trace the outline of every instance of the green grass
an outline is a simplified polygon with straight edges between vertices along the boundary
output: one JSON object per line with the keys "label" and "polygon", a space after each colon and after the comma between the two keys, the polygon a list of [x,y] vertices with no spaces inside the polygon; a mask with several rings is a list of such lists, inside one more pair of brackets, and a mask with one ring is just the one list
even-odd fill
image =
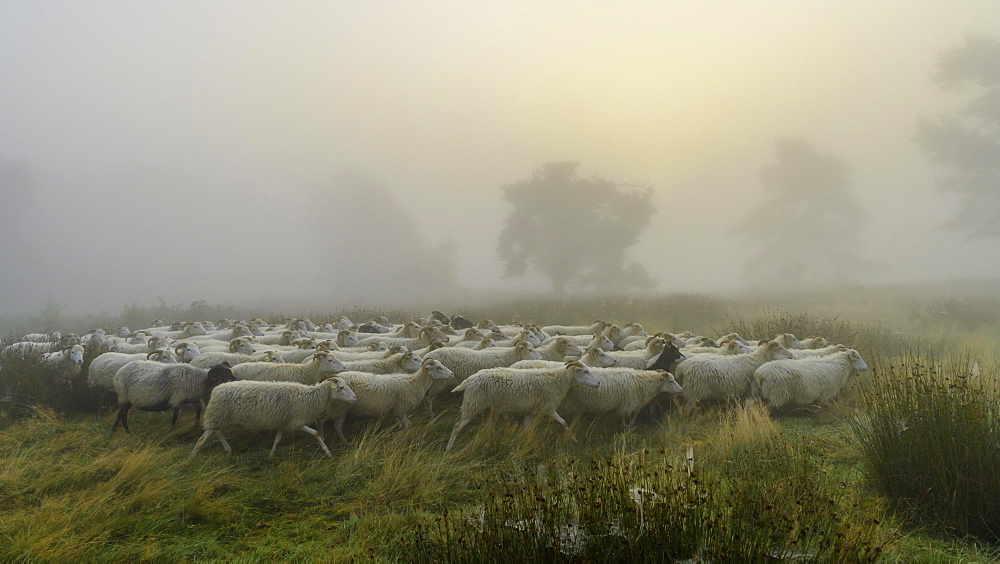
{"label": "green grass", "polygon": [[[990,561],[1000,557],[994,538],[975,529],[975,518],[989,513],[975,502],[996,500],[989,458],[995,418],[995,327],[958,328],[925,322],[919,330],[908,326],[905,307],[879,322],[860,316],[756,308],[701,296],[670,296],[665,299],[523,300],[462,310],[469,319],[521,320],[539,323],[640,320],[650,331],[691,328],[705,333],[734,330],[754,336],[790,331],[801,337],[814,332],[858,347],[873,369],[840,402],[816,414],[797,410],[772,419],[757,404],[708,406],[687,420],[670,411],[660,421],[646,420],[624,434],[614,417],[580,421],[573,429],[581,444],[565,441],[559,426],[540,420],[527,430],[505,418],[483,418],[465,428],[452,454],[443,451],[457,416],[457,403],[447,401],[434,421],[417,414],[411,431],[398,435],[386,422],[348,421],[349,446],[330,443],[333,458],[324,457],[313,438],[299,433],[285,439],[272,460],[267,457],[273,435],[236,431],[229,438],[235,453],[227,458],[215,441],[188,462],[195,438],[189,411],[171,432],[167,415],[134,413],[131,436],[109,430],[115,413],[73,390],[48,388],[33,380],[31,365],[3,367],[0,383],[22,390],[0,413],[0,559],[49,561],[242,559],[255,560],[393,561],[432,558],[451,561],[518,559],[579,560],[701,558],[707,561],[792,559],[850,561]],[[922,414],[921,441],[893,442],[891,423],[904,414]],[[383,313],[396,320],[427,313],[369,306],[346,313],[355,320]],[[980,364],[980,380],[950,380],[970,362]],[[554,540],[580,530],[586,542]],[[944,487],[968,497],[934,497]],[[635,487],[652,494],[638,508]],[[694,454],[694,475],[687,472],[688,446]],[[950,355],[959,362],[927,362]],[[311,313],[316,321],[335,317]]]}

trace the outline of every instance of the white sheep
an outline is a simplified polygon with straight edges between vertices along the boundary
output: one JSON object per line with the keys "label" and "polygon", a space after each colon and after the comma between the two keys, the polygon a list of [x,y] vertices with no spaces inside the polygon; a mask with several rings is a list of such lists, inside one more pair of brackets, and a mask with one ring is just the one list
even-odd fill
{"label": "white sheep", "polygon": [[345,381],[357,394],[358,400],[349,406],[343,406],[332,413],[328,412],[327,417],[333,419],[338,438],[346,445],[347,441],[343,434],[343,424],[347,414],[369,417],[379,417],[383,415],[391,415],[397,418],[402,425],[404,432],[412,426],[408,416],[424,399],[433,382],[453,379],[453,373],[437,360],[425,359],[419,369],[414,374],[371,374],[346,372],[341,374]]}
{"label": "white sheep", "polygon": [[800,341],[805,349],[821,349],[831,345],[828,340],[822,337],[810,336]]}
{"label": "white sheep", "polygon": [[561,369],[486,369],[477,372],[456,387],[452,392],[464,392],[461,407],[461,417],[454,427],[445,452],[451,449],[460,431],[479,414],[488,409],[496,413],[508,413],[525,416],[525,427],[538,414],[544,415],[559,423],[569,432],[568,426],[557,410],[574,381],[589,386],[600,386],[590,368],[576,361],[570,361]]}
{"label": "white sheep", "polygon": [[343,362],[347,371],[375,374],[412,373],[417,371],[421,368],[422,362],[422,358],[414,351],[409,351],[384,358],[368,360],[358,360]]}
{"label": "white sheep", "polygon": [[300,331],[284,330],[277,333],[273,333],[256,336],[258,344],[267,345],[272,345],[291,346],[291,343],[295,340],[308,337],[302,332]]}
{"label": "white sheep", "polygon": [[867,365],[856,350],[851,349],[823,357],[785,360],[777,360],[765,363],[756,369],[753,376],[754,392],[765,401],[768,408],[773,411],[788,405],[817,405],[822,407],[830,404],[858,372],[867,371]]}
{"label": "white sheep", "polygon": [[233,451],[221,431],[228,426],[239,426],[253,430],[277,431],[269,456],[273,456],[284,432],[303,431],[315,437],[326,455],[332,456],[319,433],[307,425],[323,416],[326,412],[336,410],[341,403],[353,403],[356,399],[354,392],[339,377],[333,377],[309,386],[293,382],[274,382],[240,381],[223,384],[215,388],[206,408],[203,426],[204,432],[196,443],[190,456],[194,457],[213,433],[217,436],[227,455]]}
{"label": "white sheep", "polygon": [[479,343],[482,339],[486,338],[486,335],[478,329],[473,327],[463,331],[461,335],[457,335],[447,341],[448,346],[458,346],[471,347]]}
{"label": "white sheep", "polygon": [[607,324],[600,334],[609,339],[615,346],[615,347],[620,349],[620,343],[627,337],[621,327],[615,324]]}
{"label": "white sheep", "polygon": [[687,357],[710,355],[718,356],[721,355],[729,355],[744,354],[752,352],[755,348],[743,344],[736,340],[731,340],[721,346],[717,347],[695,346],[683,348],[679,350]]}
{"label": "white sheep", "polygon": [[597,319],[594,323],[588,326],[575,326],[553,325],[541,327],[541,331],[550,336],[554,336],[563,335],[567,336],[586,335],[592,335],[599,334],[605,327],[607,323]]}
{"label": "white sheep", "polygon": [[680,394],[683,390],[670,373],[663,370],[640,370],[628,368],[591,368],[593,375],[601,384],[597,388],[573,383],[559,407],[559,412],[566,416],[586,414],[598,415],[609,412],[614,412],[621,416],[626,427],[633,425],[641,409],[661,392]]}
{"label": "white sheep", "polygon": [[572,343],[566,337],[557,337],[547,344],[536,347],[536,351],[542,356],[544,360],[555,361],[562,361],[567,357],[578,357],[583,354],[582,348]]}
{"label": "white sheep", "polygon": [[189,363],[200,354],[200,349],[195,343],[180,342],[178,343],[174,343],[173,348],[174,353],[178,361],[184,363]]}
{"label": "white sheep", "polygon": [[40,343],[45,342],[59,342],[62,336],[60,332],[54,332],[50,333],[29,333],[21,337],[20,342],[36,342]]}
{"label": "white sheep", "polygon": [[678,363],[675,374],[679,383],[684,389],[685,412],[689,415],[699,402],[706,400],[723,400],[731,398],[746,398],[750,393],[753,374],[758,367],[768,361],[792,358],[787,348],[775,341],[771,341],[761,346],[752,353],[735,355],[705,355],[688,358]]}
{"label": "white sheep", "polygon": [[622,327],[623,332],[625,337],[647,337],[648,335],[641,324],[635,322],[629,323]]}
{"label": "white sheep", "polygon": [[131,354],[112,352],[102,353],[93,359],[88,367],[87,382],[89,387],[98,387],[114,392],[114,377],[118,370],[126,364],[134,360],[152,360],[167,364],[172,364],[177,362],[176,356],[167,349],[159,349],[148,353]]}
{"label": "white sheep", "polygon": [[[574,336],[566,336],[560,337],[565,339],[569,342],[578,346],[587,347],[595,346],[608,351],[612,351],[616,348],[614,343],[607,337],[602,335],[578,335]],[[543,346],[560,338],[559,336],[546,338],[542,343]]]}
{"label": "white sheep", "polygon": [[605,368],[616,366],[617,362],[610,354],[602,349],[595,347],[589,347],[577,358],[568,357],[560,361],[538,360],[526,360],[515,362],[510,368],[534,368],[559,367],[564,365],[566,361],[572,360],[576,360],[588,366]]}
{"label": "white sheep", "polygon": [[776,336],[772,341],[776,341],[786,348],[789,349],[803,349],[805,348],[802,342],[797,339],[792,333],[785,333]]}
{"label": "white sheep", "polygon": [[[408,352],[408,350],[405,346],[399,345],[387,346],[383,343],[372,343],[365,347],[367,350],[359,351],[348,351],[338,350],[334,351],[337,358],[343,362],[384,359],[397,354]],[[283,356],[287,353],[282,352]]]}
{"label": "white sheep", "polygon": [[230,341],[217,341],[213,340],[207,341],[197,341],[196,344],[202,354],[210,352],[225,352],[243,354],[253,354],[257,351],[252,337],[241,337]]}
{"label": "white sheep", "polygon": [[241,337],[249,337],[253,335],[249,327],[242,325],[235,325],[230,329],[220,332],[212,333],[208,333],[186,337],[186,340],[190,341],[199,342],[205,340],[215,340],[228,342]]}
{"label": "white sheep", "polygon": [[[451,347],[447,347],[428,352],[425,358],[432,358],[439,361],[451,370],[454,374],[456,384],[479,370],[490,368],[508,367],[518,361],[523,360],[542,360],[541,356],[529,342],[520,341],[512,347],[495,347],[479,350]],[[433,419],[433,403],[437,397],[448,389],[447,384],[442,384],[435,382],[428,393],[426,400],[429,416]]]}
{"label": "white sheep", "polygon": [[381,341],[389,345],[398,344],[403,345],[412,350],[426,346],[436,339],[448,342],[448,336],[439,329],[434,327],[430,327],[421,329],[417,337],[413,338],[407,337],[389,337],[384,335],[380,335],[364,338],[357,342],[357,345],[362,346],[366,345],[372,342]]}
{"label": "white sheep", "polygon": [[308,362],[300,364],[288,363],[255,362],[243,363],[232,368],[237,380],[274,381],[298,382],[305,384],[313,384],[330,376],[334,376],[347,369],[335,356],[327,352],[321,351],[314,353]]}
{"label": "white sheep", "polygon": [[225,362],[229,363],[233,367],[242,364],[252,362],[277,363],[284,363],[285,361],[280,354],[274,351],[265,350],[258,353],[249,354],[225,352],[203,352],[191,361],[189,365],[201,368],[207,368]]}
{"label": "white sheep", "polygon": [[[485,337],[478,342],[465,347],[474,350],[482,350],[500,346],[500,345],[497,341],[490,337]],[[429,345],[428,350],[435,350],[442,347],[431,348]],[[455,346],[461,347],[466,343],[461,343]],[[503,346],[510,346],[509,342]]]}
{"label": "white sheep", "polygon": [[3,348],[0,352],[0,357],[7,359],[20,359],[25,360],[39,358],[42,354],[64,350],[66,347],[56,342],[35,342],[21,341],[9,345]]}
{"label": "white sheep", "polygon": [[[447,347],[447,344],[440,340],[434,340],[426,347],[414,351],[423,358],[428,353],[434,350]],[[470,347],[475,350],[480,350],[483,348],[489,348],[489,346],[484,346],[481,341],[478,347]],[[407,350],[405,346],[399,345],[393,345],[396,347],[401,348],[401,352]]]}
{"label": "white sheep", "polygon": [[646,369],[654,359],[660,355],[666,347],[667,343],[664,339],[656,337],[652,339],[644,350],[632,351],[611,351],[606,353],[616,361],[616,366],[623,368],[631,368],[639,370]]}
{"label": "white sheep", "polygon": [[79,375],[81,370],[84,354],[84,348],[78,344],[67,347],[61,351],[46,353],[42,354],[40,358],[44,367],[44,371],[47,376],[59,378],[65,381],[69,381]]}
{"label": "white sheep", "polygon": [[127,419],[128,413],[133,406],[144,411],[157,411],[174,410],[170,428],[174,428],[181,408],[190,407],[196,409],[196,426],[199,421],[204,405],[202,400],[215,386],[234,379],[233,371],[228,365],[222,364],[203,369],[184,364],[164,364],[159,362],[142,360],[134,360],[124,365],[114,376],[114,384],[119,404],[119,411],[112,430],[121,424],[126,432],[130,432]]}
{"label": "white sheep", "polygon": [[667,332],[661,332],[648,337],[626,337],[619,345],[620,349],[625,351],[638,350],[645,348],[652,338],[659,337],[674,344],[678,349],[684,348],[686,344],[685,340],[677,335]]}
{"label": "white sheep", "polygon": [[848,350],[848,347],[842,344],[838,344],[834,345],[829,345],[825,347],[812,349],[790,350],[793,359],[808,358],[816,358],[825,356]]}
{"label": "white sheep", "polygon": [[731,332],[726,334],[719,337],[718,342],[721,347],[725,342],[733,340],[737,341],[744,345],[749,346],[750,344],[746,339],[742,338],[739,334],[734,332]]}

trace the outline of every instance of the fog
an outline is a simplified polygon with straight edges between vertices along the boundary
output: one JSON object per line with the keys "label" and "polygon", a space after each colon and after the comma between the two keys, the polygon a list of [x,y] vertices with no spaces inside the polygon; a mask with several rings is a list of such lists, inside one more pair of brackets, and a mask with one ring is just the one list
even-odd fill
{"label": "fog", "polygon": [[747,283],[747,264],[767,243],[739,231],[748,216],[771,199],[762,170],[778,163],[781,140],[799,140],[845,164],[846,192],[867,219],[844,223],[845,246],[857,251],[857,268],[833,282],[874,284],[1000,276],[1000,243],[944,228],[962,200],[936,183],[944,175],[915,141],[919,121],[966,106],[975,89],[944,90],[931,79],[943,52],[961,47],[967,35],[1000,39],[1000,23],[993,0],[961,2],[568,2],[170,2],[0,2],[0,313],[32,311],[55,300],[72,312],[118,311],[127,303],[184,303],[202,299],[221,304],[309,304],[392,303],[482,291],[551,292],[552,283],[538,271],[507,278],[496,247],[511,208],[500,188],[528,178],[547,163],[579,161],[579,174],[650,189],[656,212],[628,255],[658,281],[657,291],[739,292]]}

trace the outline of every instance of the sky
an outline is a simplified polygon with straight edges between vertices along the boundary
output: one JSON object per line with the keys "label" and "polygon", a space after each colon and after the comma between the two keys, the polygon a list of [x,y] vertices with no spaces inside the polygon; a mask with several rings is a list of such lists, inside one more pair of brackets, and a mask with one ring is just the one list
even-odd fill
{"label": "sky", "polygon": [[[856,236],[865,253],[880,266],[857,277],[871,283],[1000,275],[1000,245],[940,229],[958,200],[934,187],[941,170],[931,167],[913,139],[918,118],[957,109],[967,98],[937,89],[929,78],[942,51],[959,46],[967,34],[1000,38],[996,2],[893,1],[509,2],[61,2],[0,0],[0,163],[16,163],[31,172],[26,204],[0,205],[0,233],[8,250],[0,255],[0,313],[31,311],[54,299],[74,312],[117,311],[127,303],[252,302],[293,294],[328,303],[355,300],[380,301],[388,288],[372,283],[372,277],[406,278],[413,270],[452,272],[462,288],[547,291],[545,277],[503,278],[495,247],[508,210],[499,187],[526,178],[548,161],[579,161],[581,173],[651,187],[658,213],[630,254],[659,280],[658,291],[737,291],[752,246],[730,232],[765,196],[760,169],[775,161],[775,139],[803,139],[850,166],[851,191],[872,219]],[[454,265],[440,264],[429,257],[450,244],[455,250]],[[422,274],[421,293],[434,297],[433,275]]]}

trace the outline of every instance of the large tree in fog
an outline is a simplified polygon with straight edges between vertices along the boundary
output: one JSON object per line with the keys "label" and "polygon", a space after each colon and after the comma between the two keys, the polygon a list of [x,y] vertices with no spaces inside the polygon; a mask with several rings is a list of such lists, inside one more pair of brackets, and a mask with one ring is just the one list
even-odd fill
{"label": "large tree in fog", "polygon": [[504,264],[506,276],[520,276],[530,270],[549,276],[555,293],[562,293],[569,287],[606,289],[655,286],[655,282],[643,267],[630,258],[628,249],[634,245],[655,211],[651,190],[636,190],[624,189],[614,182],[600,177],[583,178],[577,172],[579,162],[556,162],[546,164],[534,171],[531,177],[502,187],[504,200],[513,206],[499,239],[497,254]]}
{"label": "large tree in fog", "polygon": [[778,139],[776,143],[777,162],[763,167],[762,180],[769,198],[752,209],[748,217],[734,230],[749,241],[746,251],[749,256],[745,270],[747,279],[750,283],[788,285],[809,281],[844,283],[854,280],[874,265],[861,254],[857,231],[868,222],[862,206],[849,193],[849,167],[841,159],[818,152],[813,145],[804,140]]}
{"label": "large tree in fog", "polygon": [[933,163],[943,166],[950,172],[937,182],[942,190],[959,194],[961,201],[957,214],[947,221],[946,227],[973,237],[1000,237],[1000,41],[972,36],[965,38],[965,44],[942,53],[932,79],[941,89],[958,93],[973,93],[967,104],[956,112],[923,119],[918,124],[917,141]]}

